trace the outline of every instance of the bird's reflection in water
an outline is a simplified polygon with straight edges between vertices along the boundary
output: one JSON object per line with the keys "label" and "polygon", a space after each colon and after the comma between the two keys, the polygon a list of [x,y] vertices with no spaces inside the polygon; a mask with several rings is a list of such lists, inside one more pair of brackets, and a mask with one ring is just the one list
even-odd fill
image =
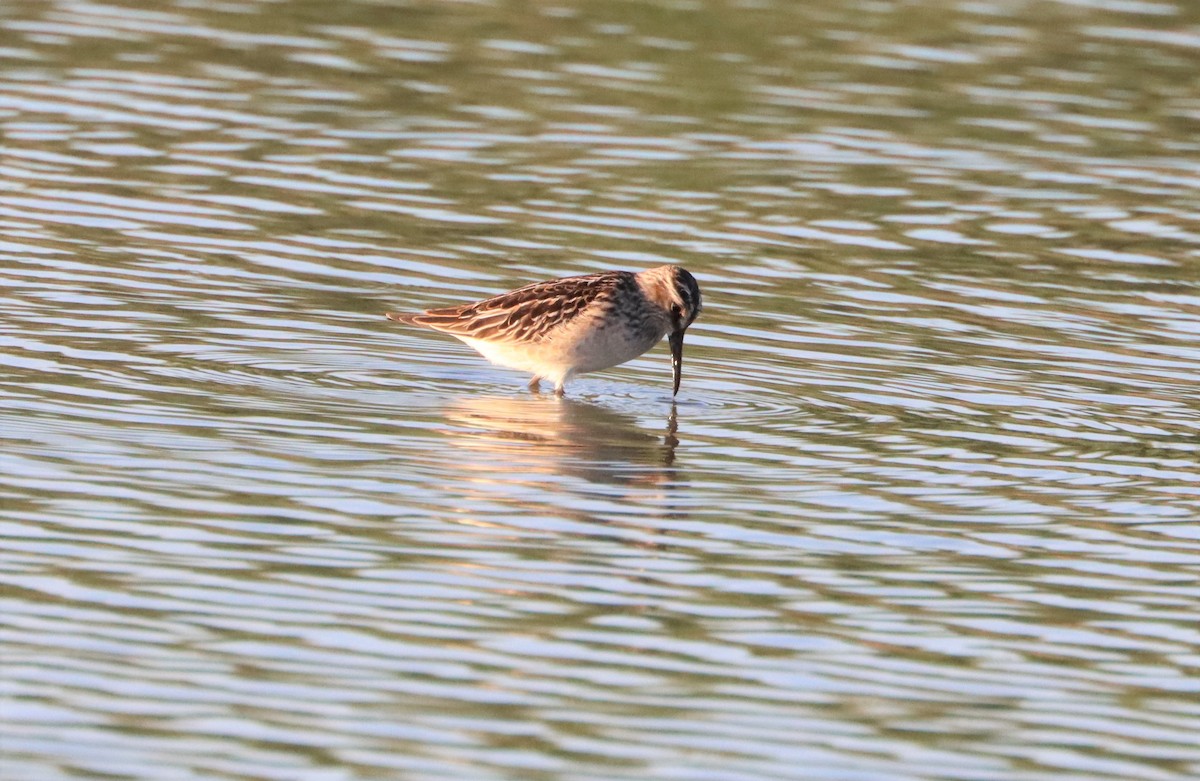
{"label": "bird's reflection in water", "polygon": [[480,397],[458,400],[444,411],[446,422],[453,426],[454,449],[463,456],[465,469],[482,469],[502,475],[505,471],[580,477],[594,483],[635,486],[659,486],[673,481],[678,426],[676,408],[672,404],[663,435],[651,433],[633,417],[598,405],[565,398],[531,396],[527,397]]}
{"label": "bird's reflection in water", "polygon": [[[679,443],[677,413],[673,403],[661,434],[632,416],[596,404],[546,396],[480,397],[459,400],[444,410],[455,467],[462,477],[463,504],[457,520],[465,525],[496,528],[512,534],[585,531],[587,538],[610,535],[622,550],[662,551],[672,523],[687,519],[685,481],[675,463]],[[542,554],[551,558],[574,555],[567,550],[548,545]]]}

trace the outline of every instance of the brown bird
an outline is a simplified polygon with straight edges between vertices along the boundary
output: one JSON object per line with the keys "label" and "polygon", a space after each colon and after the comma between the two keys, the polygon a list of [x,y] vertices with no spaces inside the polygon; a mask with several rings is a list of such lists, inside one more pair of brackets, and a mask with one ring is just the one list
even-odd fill
{"label": "brown bird", "polygon": [[448,333],[469,345],[493,363],[532,373],[531,389],[536,390],[543,379],[554,383],[556,395],[562,395],[566,382],[578,374],[610,368],[642,355],[669,333],[673,370],[673,394],[677,394],[681,379],[683,336],[701,310],[701,293],[694,276],[680,266],[666,265],[639,272],[610,271],[538,282],[473,303],[429,310],[419,314],[386,313],[389,319]]}

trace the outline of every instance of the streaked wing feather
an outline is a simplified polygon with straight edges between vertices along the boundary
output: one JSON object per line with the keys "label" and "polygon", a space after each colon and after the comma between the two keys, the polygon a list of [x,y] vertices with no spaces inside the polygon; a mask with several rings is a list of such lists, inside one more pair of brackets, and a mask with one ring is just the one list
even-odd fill
{"label": "streaked wing feather", "polygon": [[538,341],[587,310],[591,305],[611,300],[614,290],[623,285],[636,285],[633,274],[628,272],[603,272],[596,274],[558,279],[535,283],[474,303],[430,310],[412,317],[413,323],[455,335],[484,340],[501,340],[523,342]]}

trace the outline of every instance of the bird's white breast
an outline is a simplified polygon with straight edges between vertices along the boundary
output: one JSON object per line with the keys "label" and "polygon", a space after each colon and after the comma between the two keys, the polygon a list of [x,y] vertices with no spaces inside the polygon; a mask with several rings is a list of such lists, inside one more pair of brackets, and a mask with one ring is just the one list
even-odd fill
{"label": "bird's white breast", "polygon": [[643,322],[632,328],[629,322],[611,320],[604,324],[582,329],[573,346],[574,373],[597,371],[621,364],[645,353],[663,338],[664,332],[651,323]]}
{"label": "bird's white breast", "polygon": [[465,343],[495,364],[523,371],[559,384],[574,375],[610,368],[642,355],[660,341],[665,333],[656,323],[640,323],[636,328],[624,321],[598,322],[594,319],[583,317],[554,334],[553,338],[538,342],[520,342],[497,340],[483,340],[457,336]]}

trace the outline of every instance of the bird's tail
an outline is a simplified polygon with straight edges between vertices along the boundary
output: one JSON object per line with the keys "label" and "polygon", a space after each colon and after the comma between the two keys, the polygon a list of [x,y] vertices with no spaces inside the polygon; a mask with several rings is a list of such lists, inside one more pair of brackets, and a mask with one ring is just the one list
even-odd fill
{"label": "bird's tail", "polygon": [[415,325],[416,323],[415,319],[417,315],[395,312],[388,312],[386,315],[387,319],[410,325]]}

